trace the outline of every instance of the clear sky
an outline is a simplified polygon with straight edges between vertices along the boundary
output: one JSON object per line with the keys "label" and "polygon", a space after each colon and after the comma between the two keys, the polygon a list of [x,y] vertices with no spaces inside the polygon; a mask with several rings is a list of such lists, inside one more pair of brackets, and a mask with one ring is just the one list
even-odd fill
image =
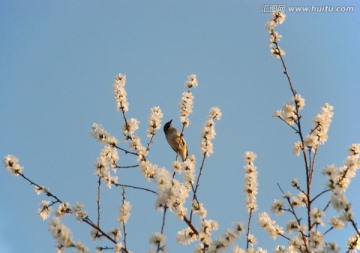
{"label": "clear sky", "polygon": [[[211,106],[220,106],[223,116],[216,126],[215,153],[207,161],[198,196],[208,209],[208,217],[217,220],[220,225],[217,236],[237,221],[248,219],[244,205],[243,180],[243,154],[250,149],[259,156],[255,163],[259,171],[259,211],[269,211],[273,198],[281,198],[277,182],[287,191],[293,177],[303,180],[302,160],[292,154],[292,145],[297,140],[292,130],[271,115],[292,98],[279,60],[271,58],[265,24],[271,15],[262,11],[269,2],[256,0],[202,1],[122,1],[25,1],[1,0],[0,5],[0,108],[1,121],[0,142],[0,157],[10,154],[18,155],[25,174],[36,182],[47,187],[60,198],[74,204],[78,201],[84,204],[91,217],[95,218],[96,206],[97,179],[94,174],[94,165],[102,146],[89,135],[92,123],[100,123],[111,133],[121,139],[122,116],[116,111],[112,92],[113,78],[120,72],[126,74],[128,98],[130,103],[129,117],[136,117],[140,122],[139,134],[145,143],[147,120],[150,108],[159,105],[164,113],[164,122],[174,118],[175,126],[180,127],[178,105],[187,75],[194,73],[198,76],[199,86],[194,89],[194,112],[190,117],[190,126],[185,132],[190,152],[200,158],[200,132]],[[355,11],[348,13],[321,12],[311,13],[286,11],[287,21],[277,29],[283,36],[281,47],[287,52],[285,59],[297,90],[307,100],[303,115],[304,128],[310,129],[312,119],[325,102],[332,104],[335,112],[327,143],[320,148],[317,173],[327,164],[342,165],[349,145],[360,142],[360,71],[360,6],[358,1],[292,1],[285,2],[285,6],[355,6]],[[12,253],[21,252],[45,253],[54,251],[54,242],[48,230],[48,221],[42,221],[37,214],[38,205],[45,197],[36,195],[30,185],[8,173],[3,167],[0,171],[0,252]],[[149,248],[148,239],[152,233],[160,230],[162,215],[154,210],[154,195],[129,189],[126,194],[134,209],[127,227],[129,249],[135,252],[146,252]],[[106,231],[117,226],[118,208],[121,202],[121,190],[103,188],[102,222]],[[161,130],[155,138],[149,160],[170,169],[175,155],[167,143]],[[167,234],[169,252],[191,252],[193,247],[182,249],[175,241],[175,232],[186,226],[172,215],[168,215],[165,230]],[[74,239],[82,241],[94,252],[94,245],[89,236],[90,228],[70,217],[63,220],[74,231]],[[119,172],[119,182],[152,188],[136,168]],[[357,176],[350,187],[348,197],[352,200],[356,219],[360,221],[359,180]],[[275,245],[284,241],[275,242],[256,226],[254,221],[253,232],[258,238],[259,246],[272,251]],[[351,230],[341,233],[336,231],[331,234],[343,246]],[[313,184],[317,191],[324,189],[325,179],[320,175]],[[120,152],[120,162],[131,165],[126,156]],[[243,238],[237,243],[244,248],[246,242]]]}

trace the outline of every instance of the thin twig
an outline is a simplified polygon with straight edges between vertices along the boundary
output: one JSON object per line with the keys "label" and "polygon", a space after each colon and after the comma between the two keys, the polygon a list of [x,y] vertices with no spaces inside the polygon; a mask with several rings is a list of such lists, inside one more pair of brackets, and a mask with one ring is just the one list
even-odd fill
{"label": "thin twig", "polygon": [[134,152],[130,151],[127,150],[116,145],[113,146],[120,150],[124,152],[125,154],[129,154],[136,155],[137,157],[138,154]]}
{"label": "thin twig", "polygon": [[100,201],[101,185],[101,177],[99,177],[98,180],[98,190],[97,194],[98,192],[97,201],[97,226],[100,226]]}
{"label": "thin twig", "polygon": [[115,183],[111,183],[117,187],[120,187],[129,188],[141,190],[153,193],[157,195],[157,192],[154,191],[150,189],[142,187],[135,186],[123,184]]}
{"label": "thin twig", "polygon": [[[196,183],[193,194],[193,198],[191,199],[196,200],[197,200],[197,192],[199,185],[200,180],[202,173],[202,169],[203,171],[204,164],[206,157],[206,153],[204,153],[203,156],[202,162],[200,168],[198,177]],[[190,213],[190,221],[192,221],[193,209],[192,209]]]}
{"label": "thin twig", "polygon": [[[127,249],[126,238],[127,240],[126,226],[125,222],[122,223],[123,231],[123,238],[124,248]],[[126,200],[126,196],[125,193],[126,195],[125,187],[122,187],[122,204],[124,205]]]}
{"label": "thin twig", "polygon": [[314,198],[310,201],[313,202],[322,195],[332,190],[328,189],[325,189],[327,190],[324,190],[318,194],[314,197],[312,197]]}
{"label": "thin twig", "polygon": [[253,211],[255,209],[251,208],[249,212],[248,224],[247,225],[246,241],[246,250],[248,250],[250,241],[249,242],[250,228],[251,222]]}
{"label": "thin twig", "polygon": [[165,205],[164,208],[163,217],[162,221],[161,230],[161,234],[164,234],[164,230],[165,226],[166,218],[167,207]]}
{"label": "thin twig", "polygon": [[137,164],[136,165],[132,165],[124,166],[115,165],[115,167],[120,169],[135,168],[140,166]]}

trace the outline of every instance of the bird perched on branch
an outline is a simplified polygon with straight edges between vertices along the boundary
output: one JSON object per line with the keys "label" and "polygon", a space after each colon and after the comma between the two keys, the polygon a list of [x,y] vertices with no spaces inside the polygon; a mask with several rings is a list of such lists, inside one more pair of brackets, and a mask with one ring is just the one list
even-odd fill
{"label": "bird perched on branch", "polygon": [[174,151],[179,154],[183,162],[186,160],[188,155],[188,151],[185,139],[181,136],[181,134],[177,129],[172,126],[172,120],[171,120],[165,124],[163,129],[164,129],[165,136],[169,144]]}

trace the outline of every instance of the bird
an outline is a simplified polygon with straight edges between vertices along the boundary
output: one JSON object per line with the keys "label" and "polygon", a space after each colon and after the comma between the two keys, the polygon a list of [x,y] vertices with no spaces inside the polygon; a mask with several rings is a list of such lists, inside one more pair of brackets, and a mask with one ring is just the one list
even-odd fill
{"label": "bird", "polygon": [[163,129],[165,134],[166,139],[168,143],[173,150],[181,156],[182,162],[186,160],[188,156],[188,150],[185,139],[181,136],[181,134],[177,129],[172,126],[172,118],[170,121],[165,124]]}

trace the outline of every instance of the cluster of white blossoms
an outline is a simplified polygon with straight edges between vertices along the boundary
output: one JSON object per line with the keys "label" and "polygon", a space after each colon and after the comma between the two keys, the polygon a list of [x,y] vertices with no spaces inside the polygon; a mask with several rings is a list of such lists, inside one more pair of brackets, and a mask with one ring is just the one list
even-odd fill
{"label": "cluster of white blossoms", "polygon": [[360,250],[360,236],[357,234],[354,235],[348,239],[347,245],[348,247],[348,251],[346,252],[357,252],[357,250]]}
{"label": "cluster of white blossoms", "polygon": [[172,176],[168,170],[164,168],[156,168],[154,176],[154,180],[157,187],[157,193],[158,193],[156,202],[155,207],[160,210],[163,207],[168,207],[172,211],[180,218],[182,218],[186,215],[187,209],[184,205],[191,189],[187,184],[183,184],[174,178]]}
{"label": "cluster of white blossoms", "polygon": [[125,136],[125,140],[131,139],[134,135],[134,133],[139,127],[139,122],[138,120],[134,118],[131,118],[125,122],[122,127],[123,132]]}
{"label": "cluster of white blossoms", "polygon": [[185,184],[187,187],[191,187],[194,183],[195,175],[195,171],[196,159],[194,155],[190,155],[184,162],[181,162],[177,160],[173,162],[173,168],[174,172],[176,172],[180,174],[183,174],[183,180]]}
{"label": "cluster of white blossoms", "polygon": [[296,94],[292,99],[290,103],[286,103],[281,110],[275,111],[274,116],[279,118],[289,125],[292,126],[297,122],[299,112],[305,105],[305,100],[300,94]]}
{"label": "cluster of white blossoms", "polygon": [[155,135],[155,132],[161,128],[162,118],[163,118],[163,114],[160,108],[161,107],[156,106],[156,107],[151,108],[150,114],[148,122],[148,129],[147,133],[148,137]]}
{"label": "cluster of white blossoms", "polygon": [[121,205],[118,219],[119,223],[124,224],[126,224],[130,216],[131,212],[131,208],[132,206],[130,202],[126,200],[125,199],[122,205]]}
{"label": "cluster of white blossoms", "polygon": [[271,55],[276,58],[280,58],[280,56],[285,55],[285,51],[284,51],[279,47],[278,43],[282,37],[279,33],[275,31],[275,27],[280,24],[282,24],[285,20],[286,16],[284,12],[276,11],[277,12],[272,12],[272,14],[271,19],[267,22],[266,27],[270,35],[270,39],[269,43],[271,50]]}
{"label": "cluster of white blossoms", "polygon": [[200,148],[201,146],[201,152],[208,157],[209,156],[213,153],[213,145],[212,141],[215,137],[216,133],[215,128],[215,119],[220,120],[222,115],[220,108],[216,107],[212,107],[209,113],[208,120],[206,121],[201,133],[201,143]]}
{"label": "cluster of white blossoms", "polygon": [[195,74],[191,74],[186,81],[185,84],[188,89],[188,90],[183,93],[182,96],[181,100],[179,104],[180,120],[184,126],[188,126],[190,122],[188,116],[192,113],[193,109],[193,103],[194,97],[192,93],[191,92],[191,88],[196,87],[198,86],[198,82]]}
{"label": "cluster of white blossoms", "polygon": [[348,149],[348,154],[349,154],[346,158],[342,167],[337,167],[334,165],[328,165],[323,169],[322,173],[328,177],[327,185],[331,190],[331,198],[330,198],[332,206],[338,211],[342,211],[340,218],[342,222],[346,223],[353,219],[353,215],[351,205],[346,198],[345,193],[350,183],[352,178],[356,175],[356,171],[360,168],[360,144],[352,144]]}
{"label": "cluster of white blossoms", "polygon": [[74,248],[76,249],[75,253],[87,253],[89,252],[87,248],[81,243],[79,242],[75,242],[72,238],[70,229],[68,228],[63,224],[61,222],[59,218],[55,218],[51,220],[50,225],[50,231],[52,234],[57,243],[57,252],[60,253],[64,253],[67,247],[68,248]]}
{"label": "cluster of white blossoms", "polygon": [[115,77],[114,82],[113,89],[114,93],[114,97],[116,102],[116,106],[117,110],[121,110],[124,112],[128,111],[129,104],[127,100],[127,93],[125,89],[126,80],[126,76],[120,73]]}
{"label": "cluster of white blossoms", "polygon": [[95,174],[102,179],[103,183],[104,181],[108,187],[111,188],[112,184],[117,183],[118,178],[116,177],[118,176],[112,176],[111,173],[109,166],[111,167],[114,172],[116,172],[117,164],[116,164],[119,159],[118,153],[116,148],[112,146],[106,144],[100,153],[95,168]]}
{"label": "cluster of white blossoms", "polygon": [[149,251],[146,252],[149,253],[154,253],[163,252],[163,253],[167,252],[167,249],[165,245],[166,238],[164,234],[157,232],[152,235],[151,236],[149,240],[150,246],[153,248]]}
{"label": "cluster of white blossoms", "polygon": [[[210,243],[208,249],[207,253],[214,253],[221,252],[225,250],[231,246],[234,242],[234,241],[240,237],[241,233],[243,233],[244,229],[243,224],[241,223],[236,223],[234,227],[226,230],[224,234]],[[204,251],[198,251],[199,253]],[[237,247],[233,248],[236,249]]]}
{"label": "cluster of white blossoms", "polygon": [[313,128],[310,134],[305,137],[304,142],[305,147],[312,150],[316,149],[320,144],[323,144],[327,141],[328,137],[328,130],[330,126],[334,113],[333,112],[333,106],[332,106],[327,103],[321,108],[321,111],[314,117],[313,122]]}
{"label": "cluster of white blossoms", "polygon": [[258,174],[256,166],[254,166],[254,161],[256,158],[256,154],[252,152],[246,152],[244,156],[245,168],[244,166],[245,174],[244,187],[244,191],[247,196],[247,198],[245,201],[246,206],[249,212],[252,211],[256,211],[258,207],[257,206],[256,196],[258,192],[258,185],[257,174]]}
{"label": "cluster of white blossoms", "polygon": [[199,232],[198,236],[197,234],[197,239],[200,243],[196,246],[194,252],[197,253],[204,252],[205,250],[205,248],[210,246],[212,242],[212,238],[211,238],[213,231],[217,230],[218,228],[218,223],[214,220],[209,220],[204,218],[202,218],[201,225]]}
{"label": "cluster of white blossoms", "polygon": [[284,233],[284,232],[283,228],[278,225],[276,225],[276,222],[270,218],[270,217],[266,212],[262,212],[264,213],[259,214],[258,219],[258,223],[272,238],[276,239],[279,235],[283,235]]}
{"label": "cluster of white blossoms", "polygon": [[118,141],[117,139],[105,130],[102,126],[102,125],[95,123],[93,123],[92,128],[91,134],[96,140],[105,145],[108,145],[113,146],[117,145]]}
{"label": "cluster of white blossoms", "polygon": [[251,248],[247,250],[245,250],[237,246],[235,246],[232,251],[232,253],[267,253],[267,250],[264,249],[260,247],[260,248],[255,249]]}
{"label": "cluster of white blossoms", "polygon": [[78,221],[81,221],[87,217],[87,212],[82,208],[84,207],[83,204],[79,203],[77,203],[73,206],[72,211],[72,212]]}
{"label": "cluster of white blossoms", "polygon": [[3,161],[4,164],[8,171],[12,173],[15,176],[19,176],[19,174],[23,172],[23,167],[19,165],[19,161],[17,157],[13,155],[6,155]]}

